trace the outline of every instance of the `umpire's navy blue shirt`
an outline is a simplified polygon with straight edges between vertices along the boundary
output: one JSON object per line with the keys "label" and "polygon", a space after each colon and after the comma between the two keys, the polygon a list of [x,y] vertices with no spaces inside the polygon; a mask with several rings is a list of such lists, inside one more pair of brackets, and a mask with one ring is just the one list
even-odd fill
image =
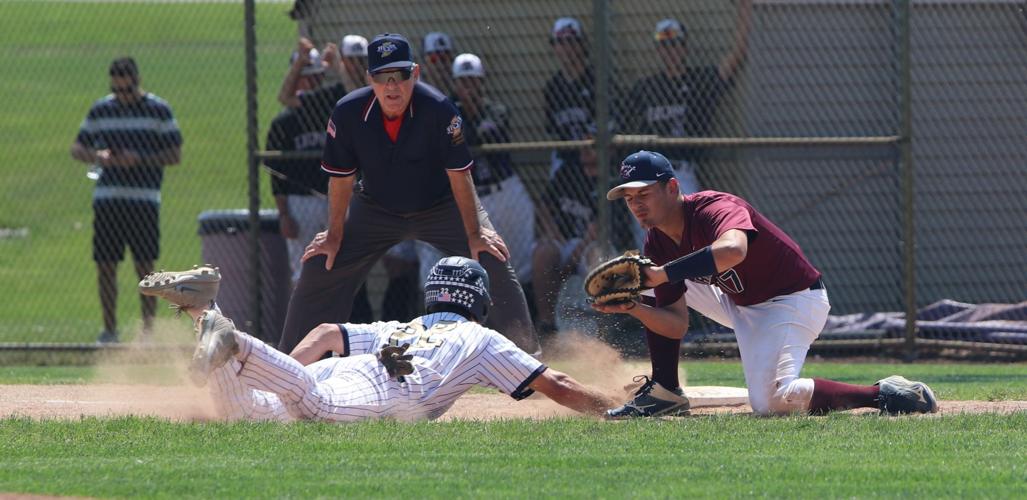
{"label": "umpire's navy blue shirt", "polygon": [[342,177],[353,175],[360,171],[363,192],[384,209],[400,214],[422,211],[453,197],[446,171],[459,171],[471,168],[473,163],[469,150],[464,141],[461,119],[453,103],[436,89],[423,83],[416,83],[395,144],[389,137],[384,127],[382,110],[370,86],[348,93],[336,106],[328,123],[326,142],[322,158],[322,169],[331,176]]}

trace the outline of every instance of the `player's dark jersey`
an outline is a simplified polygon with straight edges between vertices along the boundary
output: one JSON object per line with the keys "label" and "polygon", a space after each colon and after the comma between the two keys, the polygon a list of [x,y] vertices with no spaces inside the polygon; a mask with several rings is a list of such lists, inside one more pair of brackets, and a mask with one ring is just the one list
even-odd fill
{"label": "player's dark jersey", "polygon": [[[697,281],[718,286],[738,306],[748,306],[764,302],[776,296],[793,293],[810,287],[821,275],[809,262],[798,245],[783,231],[741,198],[727,193],[712,191],[701,191],[684,197],[685,228],[681,242],[676,242],[658,229],[649,229],[645,244],[645,254],[661,265],[709,245],[728,230],[737,229],[747,232],[749,236],[747,256],[742,263],[716,276]],[[657,305],[664,306],[676,302],[686,290],[685,282],[661,285],[655,289]]]}
{"label": "player's dark jersey", "polygon": [[[486,99],[479,109],[479,115],[471,117],[465,110],[459,100],[453,100],[464,119],[463,131],[466,142],[471,147],[483,144],[498,143],[506,143],[510,141],[507,123],[508,115],[506,106]],[[514,174],[510,153],[491,153],[476,156],[473,174],[475,185],[481,194],[489,192],[497,185]]]}
{"label": "player's dark jersey", "polygon": [[[139,101],[130,105],[121,104],[112,94],[97,100],[90,109],[78,132],[77,141],[86,146],[95,149],[109,149],[113,151],[134,151],[143,158],[171,148],[181,146],[183,139],[176,120],[169,105],[162,98],[147,92]],[[159,191],[163,178],[163,166],[140,166],[126,168],[105,168],[97,182],[97,188],[133,188]]]}
{"label": "player's dark jersey", "polygon": [[[603,197],[608,189],[597,190],[598,182],[597,177],[588,175],[578,159],[574,159],[557,170],[547,188],[540,197],[540,203],[549,210],[539,212],[539,216],[552,218],[563,239],[584,238],[591,222],[595,221],[598,215],[597,201]],[[612,244],[619,249],[638,249],[629,230],[610,235]],[[611,206],[611,215],[619,227],[635,223],[624,205],[619,203]],[[610,183],[619,183],[619,179],[612,179]]]}
{"label": "player's dark jersey", "polygon": [[[662,72],[650,76],[638,81],[630,92],[629,99],[631,112],[627,113],[628,129],[633,133],[671,137],[699,137],[708,135],[712,121],[720,99],[731,83],[722,79],[716,66],[688,67],[683,75],[671,77]],[[675,159],[696,159],[702,148],[676,148],[662,151],[669,157]]]}
{"label": "player's dark jersey", "polygon": [[[584,138],[595,130],[595,105],[596,99],[595,78],[590,67],[581,76],[573,81],[567,79],[562,72],[556,72],[545,85],[544,94],[547,116],[546,131],[560,140],[579,140]],[[620,121],[620,90],[611,82],[609,91],[611,96],[610,121],[616,129]],[[557,153],[565,161],[576,161],[578,152],[571,150]]]}
{"label": "player's dark jersey", "polygon": [[464,136],[462,119],[451,101],[434,88],[419,82],[415,87],[395,143],[386,134],[380,105],[371,88],[367,87],[349,93],[337,105],[327,126],[326,142],[322,159],[322,169],[332,176],[349,176],[361,171],[361,191],[384,209],[397,213],[410,213],[424,210],[453,197],[446,170],[458,171],[471,168],[473,164]]}
{"label": "player's dark jersey", "polygon": [[[347,93],[345,87],[340,83],[337,82],[332,84],[322,86],[312,90],[301,92],[298,96],[300,103],[299,109],[304,110],[300,118],[304,120],[312,120],[318,124],[323,132],[328,119],[339,100],[343,98]],[[313,127],[313,124],[303,124],[304,128]]]}
{"label": "player's dark jersey", "polygon": [[[299,94],[300,107],[284,109],[272,122],[267,137],[267,149],[283,151],[322,151],[325,143],[325,130],[328,119],[337,101],[345,95],[344,87],[340,84],[335,84]],[[315,159],[269,159],[264,162],[268,167],[285,177],[271,176],[272,192],[276,195],[312,195],[316,192],[327,193],[328,176],[320,167],[320,161]]]}
{"label": "player's dark jersey", "polygon": [[576,140],[584,138],[594,123],[595,97],[595,79],[591,69],[586,69],[585,73],[576,80],[568,80],[562,72],[555,73],[545,85],[544,93],[547,116],[546,131],[560,140]]}
{"label": "player's dark jersey", "polygon": [[551,216],[563,239],[583,238],[590,223],[595,220],[598,212],[597,202],[598,198],[596,177],[587,175],[578,161],[564,164],[557,172],[548,187],[543,193],[541,201],[548,209],[548,214],[542,211],[541,216]]}

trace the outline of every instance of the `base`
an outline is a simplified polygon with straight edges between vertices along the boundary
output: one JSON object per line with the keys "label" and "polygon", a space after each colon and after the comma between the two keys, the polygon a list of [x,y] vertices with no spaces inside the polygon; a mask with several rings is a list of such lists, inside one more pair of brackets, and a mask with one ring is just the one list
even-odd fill
{"label": "base", "polygon": [[683,388],[685,394],[692,408],[722,406],[728,406],[748,404],[748,392],[746,388],[718,386],[688,386]]}

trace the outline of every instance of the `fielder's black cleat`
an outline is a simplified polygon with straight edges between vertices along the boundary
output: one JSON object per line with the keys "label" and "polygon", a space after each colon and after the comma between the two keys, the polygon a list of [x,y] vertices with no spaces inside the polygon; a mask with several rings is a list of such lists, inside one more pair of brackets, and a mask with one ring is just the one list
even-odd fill
{"label": "fielder's black cleat", "polygon": [[681,388],[671,391],[646,376],[641,376],[634,379],[638,381],[644,379],[645,383],[637,390],[633,399],[622,406],[611,410],[607,410],[606,415],[607,419],[624,419],[642,417],[674,416],[689,415],[690,405]]}
{"label": "fielder's black cleat", "polygon": [[894,375],[876,382],[879,388],[878,401],[881,415],[886,413],[891,415],[913,413],[934,413],[938,411],[938,404],[932,390],[925,384],[921,382],[911,381],[898,375]]}

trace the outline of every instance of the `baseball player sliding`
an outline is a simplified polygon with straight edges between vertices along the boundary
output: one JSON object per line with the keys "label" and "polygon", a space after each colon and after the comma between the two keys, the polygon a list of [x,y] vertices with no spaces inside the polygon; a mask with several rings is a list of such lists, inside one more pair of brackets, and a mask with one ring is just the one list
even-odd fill
{"label": "baseball player sliding", "polygon": [[[483,327],[491,302],[488,276],[481,264],[463,257],[447,257],[437,262],[424,283],[426,314],[405,324],[396,321],[367,324],[321,324],[308,333],[289,356],[235,328],[233,322],[219,313],[213,301],[220,278],[217,268],[199,267],[190,271],[154,273],[140,281],[141,293],[163,297],[190,315],[196,323],[198,342],[189,368],[191,377],[199,385],[209,384],[219,416],[230,419],[351,421],[384,418],[403,420],[434,419],[444,414],[463,393],[475,386],[497,388],[519,401],[537,391],[558,403],[583,413],[600,414],[616,402],[534,359],[496,331]],[[337,356],[321,359],[326,353]]]}

